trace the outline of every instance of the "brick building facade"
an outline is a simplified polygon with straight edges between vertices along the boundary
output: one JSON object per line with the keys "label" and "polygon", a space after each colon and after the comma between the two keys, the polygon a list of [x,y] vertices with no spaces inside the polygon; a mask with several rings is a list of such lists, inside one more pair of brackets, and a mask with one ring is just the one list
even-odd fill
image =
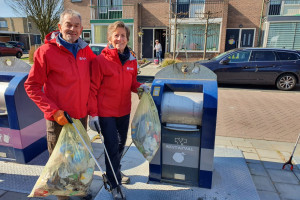
{"label": "brick building facade", "polygon": [[[172,54],[174,50],[179,57],[187,57],[201,58],[206,45],[206,51],[207,57],[211,57],[215,55],[234,48],[243,47],[254,47],[267,44],[263,37],[268,31],[268,26],[266,26],[268,13],[270,5],[263,0],[168,0],[65,0],[64,3],[65,8],[70,8],[78,11],[82,14],[84,30],[82,36],[86,41],[94,43],[107,43],[106,35],[107,27],[110,23],[118,20],[122,20],[129,26],[131,33],[129,44],[137,54],[139,58],[152,58],[156,55],[153,49],[155,39],[159,39],[163,47],[163,52]],[[206,21],[208,25],[206,34],[205,33]],[[207,37],[205,44],[205,34]],[[175,23],[176,25],[176,35],[175,32]]]}

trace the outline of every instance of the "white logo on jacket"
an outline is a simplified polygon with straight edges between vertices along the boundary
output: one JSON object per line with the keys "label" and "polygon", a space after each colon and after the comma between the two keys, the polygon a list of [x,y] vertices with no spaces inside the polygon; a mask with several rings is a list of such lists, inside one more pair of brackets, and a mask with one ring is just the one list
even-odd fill
{"label": "white logo on jacket", "polygon": [[135,69],[132,67],[127,67],[127,70],[130,71],[130,70],[133,71]]}
{"label": "white logo on jacket", "polygon": [[87,58],[85,57],[79,57],[79,60],[87,60]]}

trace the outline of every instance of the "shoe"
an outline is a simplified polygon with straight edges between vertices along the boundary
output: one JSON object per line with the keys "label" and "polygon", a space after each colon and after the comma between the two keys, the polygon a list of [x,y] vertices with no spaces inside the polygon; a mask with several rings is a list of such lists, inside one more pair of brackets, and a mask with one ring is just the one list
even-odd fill
{"label": "shoe", "polygon": [[119,187],[117,187],[113,189],[111,193],[112,193],[112,196],[114,200],[126,200],[125,194],[123,193],[122,192],[123,196],[123,199],[120,192],[118,188]]}
{"label": "shoe", "polygon": [[129,184],[130,182],[130,178],[131,177],[127,176],[121,172],[121,184]]}

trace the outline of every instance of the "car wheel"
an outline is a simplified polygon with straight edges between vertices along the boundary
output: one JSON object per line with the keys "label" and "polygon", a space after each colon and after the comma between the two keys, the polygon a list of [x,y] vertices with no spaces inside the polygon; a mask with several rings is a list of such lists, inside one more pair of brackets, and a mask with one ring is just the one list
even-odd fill
{"label": "car wheel", "polygon": [[292,74],[283,74],[281,75],[277,78],[276,85],[278,89],[287,91],[288,90],[292,90],[295,86],[297,81],[296,77]]}
{"label": "car wheel", "polygon": [[17,58],[21,58],[22,54],[21,52],[17,52],[16,56]]}

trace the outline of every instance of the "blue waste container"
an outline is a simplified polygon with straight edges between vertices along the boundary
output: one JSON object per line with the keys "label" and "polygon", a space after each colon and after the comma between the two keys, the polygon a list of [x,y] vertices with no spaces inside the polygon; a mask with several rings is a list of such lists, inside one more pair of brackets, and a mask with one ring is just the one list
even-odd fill
{"label": "blue waste container", "polygon": [[[0,60],[0,160],[11,161],[19,163],[27,163],[41,153],[47,149],[46,134],[46,128],[45,119],[43,118],[43,114],[28,96],[25,91],[24,87],[24,83],[27,78],[30,66],[26,66],[27,64],[13,58],[8,58],[2,57]],[[9,61],[10,66],[6,65],[6,61]]]}
{"label": "blue waste container", "polygon": [[152,84],[151,94],[158,110],[161,124],[161,146],[149,166],[149,180],[175,183],[191,185],[206,188],[211,188],[212,184],[215,136],[217,112],[217,98],[218,96],[216,75],[209,69],[197,63],[177,63],[163,69],[157,73]]}

